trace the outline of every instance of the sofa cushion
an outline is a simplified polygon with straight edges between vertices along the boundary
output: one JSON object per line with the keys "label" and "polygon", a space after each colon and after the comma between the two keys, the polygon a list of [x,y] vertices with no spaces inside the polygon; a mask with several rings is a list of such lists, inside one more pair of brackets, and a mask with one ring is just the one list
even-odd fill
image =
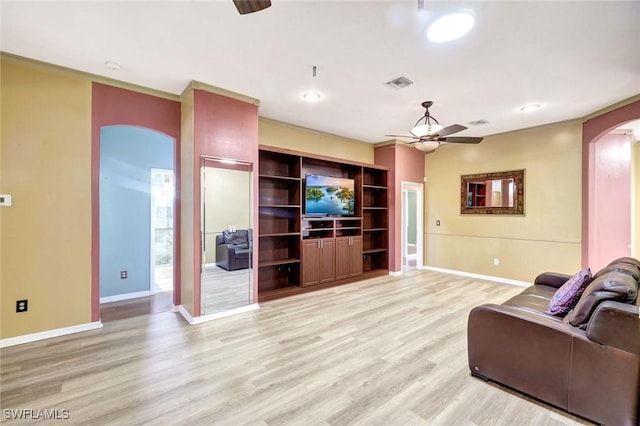
{"label": "sofa cushion", "polygon": [[612,263],[599,271],[594,275],[594,279],[607,273],[612,272],[620,272],[632,276],[636,281],[640,281],[640,268],[628,263]]}
{"label": "sofa cushion", "polygon": [[616,259],[609,264],[610,265],[622,263],[630,264],[635,266],[640,269],[640,261],[637,259],[630,257],[623,257],[621,258]]}
{"label": "sofa cushion", "polygon": [[234,232],[227,230],[223,231],[224,243],[227,244],[235,244],[233,245],[242,244],[246,244],[246,248],[248,248],[248,242],[249,238],[248,235],[248,231],[244,230],[239,230]]}
{"label": "sofa cushion", "polygon": [[584,268],[578,272],[561,286],[554,294],[545,312],[548,314],[558,316],[564,316],[575,306],[586,288],[592,280],[592,275],[589,268]]}
{"label": "sofa cushion", "polygon": [[605,300],[619,301],[625,303],[631,303],[636,300],[638,287],[638,283],[632,276],[622,272],[615,271],[611,271],[594,279],[585,290],[583,294],[573,310],[564,319],[574,326],[585,328],[593,311],[599,303]]}

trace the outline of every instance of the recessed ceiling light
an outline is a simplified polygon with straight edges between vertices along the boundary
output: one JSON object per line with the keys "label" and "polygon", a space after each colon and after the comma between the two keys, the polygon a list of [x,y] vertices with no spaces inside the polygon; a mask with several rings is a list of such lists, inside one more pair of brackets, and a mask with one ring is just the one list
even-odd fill
{"label": "recessed ceiling light", "polygon": [[532,112],[537,110],[541,108],[541,105],[539,104],[530,104],[522,107],[519,109],[523,112]]}
{"label": "recessed ceiling light", "polygon": [[436,43],[451,41],[462,37],[472,29],[475,23],[475,16],[469,11],[461,11],[455,13],[449,14],[441,17],[426,29],[425,34],[428,39]]}
{"label": "recessed ceiling light", "polygon": [[121,69],[121,65],[115,62],[110,61],[106,61],[108,62],[105,62],[105,66],[109,69],[113,71],[117,71]]}
{"label": "recessed ceiling light", "polygon": [[321,96],[318,92],[310,91],[309,92],[305,92],[303,95],[303,99],[309,102],[315,102],[319,100],[320,100]]}

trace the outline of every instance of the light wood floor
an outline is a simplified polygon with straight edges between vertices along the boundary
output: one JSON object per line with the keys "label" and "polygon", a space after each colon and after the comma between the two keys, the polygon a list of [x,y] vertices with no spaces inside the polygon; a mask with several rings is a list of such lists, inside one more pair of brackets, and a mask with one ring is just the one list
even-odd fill
{"label": "light wood floor", "polygon": [[170,311],[173,306],[173,292],[169,291],[154,294],[150,296],[100,304],[100,318],[103,323],[130,318],[137,316],[153,314]]}
{"label": "light wood floor", "polygon": [[[1,408],[69,409],[70,418],[64,424],[253,425],[556,425],[587,424],[586,422],[513,392],[469,376],[466,357],[466,323],[469,310],[478,303],[501,302],[522,290],[517,287],[416,269],[400,277],[384,277],[264,303],[259,310],[190,327],[177,313],[167,312],[110,322],[101,329],[3,349],[1,353]],[[14,424],[31,424],[23,419]]]}
{"label": "light wood floor", "polygon": [[211,265],[204,268],[202,276],[202,301],[201,308],[203,315],[216,313],[247,305],[251,303],[250,268],[231,271],[227,271],[214,265]]}

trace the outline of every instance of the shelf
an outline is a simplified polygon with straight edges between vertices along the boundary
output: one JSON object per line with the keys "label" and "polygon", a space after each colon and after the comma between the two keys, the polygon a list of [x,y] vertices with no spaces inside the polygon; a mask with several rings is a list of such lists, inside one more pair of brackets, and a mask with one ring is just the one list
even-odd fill
{"label": "shelf", "polygon": [[363,250],[363,254],[367,254],[376,253],[385,252],[388,250],[385,248],[373,248],[375,249],[371,249]]}
{"label": "shelf", "polygon": [[272,175],[260,174],[259,177],[261,179],[271,179],[285,181],[290,181],[297,182],[301,181],[301,177],[282,176]]}
{"label": "shelf", "polygon": [[267,261],[259,262],[258,266],[262,268],[263,267],[269,267],[279,265],[284,265],[289,264],[300,263],[300,259],[297,259],[289,258],[287,259],[275,260],[271,261]]}
{"label": "shelf", "polygon": [[261,204],[260,203],[259,208],[298,208],[302,207],[300,205],[292,204]]}
{"label": "shelf", "polygon": [[386,231],[389,229],[387,228],[365,228],[364,227],[363,232],[377,232]]}
{"label": "shelf", "polygon": [[387,190],[387,187],[385,186],[375,185],[371,185],[363,184],[363,189],[374,189]]}
{"label": "shelf", "polygon": [[386,210],[389,208],[385,207],[367,206],[366,206],[362,208],[364,209],[362,210]]}
{"label": "shelf", "polygon": [[283,233],[277,233],[261,234],[260,233],[259,238],[267,238],[278,237],[282,237],[299,236],[301,232],[287,232]]}

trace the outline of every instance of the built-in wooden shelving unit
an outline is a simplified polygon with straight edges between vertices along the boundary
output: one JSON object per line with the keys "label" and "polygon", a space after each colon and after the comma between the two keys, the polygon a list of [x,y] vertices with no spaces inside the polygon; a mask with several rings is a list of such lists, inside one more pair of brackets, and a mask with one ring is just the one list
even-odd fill
{"label": "built-in wooden shelving unit", "polygon": [[[259,217],[258,286],[259,300],[266,300],[354,281],[361,278],[388,272],[388,201],[387,180],[388,170],[384,167],[318,156],[277,148],[260,146],[259,157]],[[349,178],[355,180],[355,211],[353,216],[322,217],[305,217],[303,198],[304,180],[307,173]]]}

